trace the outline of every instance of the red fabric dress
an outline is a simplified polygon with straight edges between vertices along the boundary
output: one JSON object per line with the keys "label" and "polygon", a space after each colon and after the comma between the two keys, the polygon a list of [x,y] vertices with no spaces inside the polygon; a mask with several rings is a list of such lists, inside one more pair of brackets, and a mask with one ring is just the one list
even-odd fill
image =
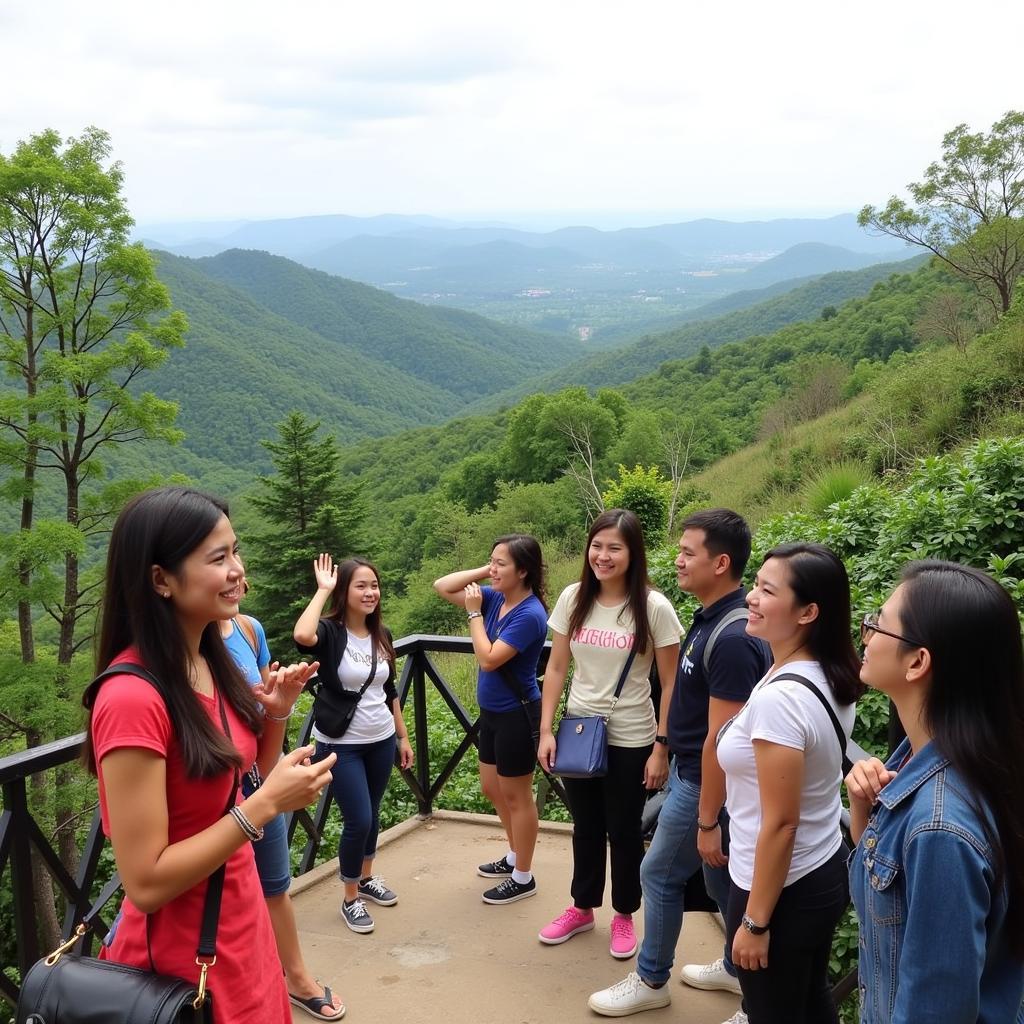
{"label": "red fabric dress", "polygon": [[[281,1024],[292,1021],[287,994],[269,917],[260,887],[251,844],[245,843],[227,861],[217,940],[217,962],[208,972],[216,1024]],[[102,765],[102,758],[115,749],[132,747],[152,750],[166,759],[168,827],[170,845],[202,831],[222,817],[235,778],[230,771],[211,779],[187,779],[179,748],[164,701],[154,688],[143,679],[126,675],[109,677],[101,686],[94,707],[90,726],[99,773],[99,799],[104,831],[110,832]],[[200,973],[195,961],[207,881],[203,881],[150,915],[150,939],[156,972],[196,982]],[[111,944],[102,948],[99,956],[148,970],[150,966],[146,938],[146,916],[125,897]],[[257,738],[229,706],[225,704],[231,737],[248,767],[256,758]],[[218,729],[222,729],[218,700],[196,694]],[[114,661],[139,661],[129,650]]]}

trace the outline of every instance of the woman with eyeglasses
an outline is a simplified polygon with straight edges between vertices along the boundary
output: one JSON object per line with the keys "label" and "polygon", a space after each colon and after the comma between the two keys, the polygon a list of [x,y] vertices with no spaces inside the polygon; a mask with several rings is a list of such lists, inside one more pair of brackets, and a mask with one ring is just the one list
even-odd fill
{"label": "woman with eyeglasses", "polygon": [[833,552],[820,544],[783,544],[768,552],[747,598],[750,614],[746,631],[770,644],[773,663],[739,714],[720,732],[717,753],[726,777],[726,804],[730,817],[729,869],[731,884],[726,923],[749,1024],[835,1024],[837,1017],[829,986],[828,968],[833,932],[847,904],[847,870],[839,825],[843,751],[833,718],[847,739],[853,727],[856,700],[862,690],[858,658],[851,639],[849,581],[843,564]]}
{"label": "woman with eyeglasses", "polygon": [[1024,1019],[1024,792],[1019,781],[1024,759],[1024,657],[1018,613],[1007,592],[983,572],[952,563],[924,560],[910,564],[878,616],[864,619],[865,653],[861,679],[890,697],[908,735],[885,764],[875,758],[857,762],[847,777],[852,835],[859,844],[850,862],[851,889],[860,924],[861,1024],[1003,1024]]}

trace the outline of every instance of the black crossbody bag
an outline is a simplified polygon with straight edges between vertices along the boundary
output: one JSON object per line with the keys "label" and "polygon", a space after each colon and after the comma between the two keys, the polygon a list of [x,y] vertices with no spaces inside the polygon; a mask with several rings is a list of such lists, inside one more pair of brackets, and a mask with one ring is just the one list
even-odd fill
{"label": "black crossbody bag", "polygon": [[377,648],[375,642],[372,646],[370,673],[361,688],[357,691],[344,690],[339,681],[337,686],[331,685],[326,678],[322,679],[315,698],[313,711],[315,724],[322,734],[338,740],[350,726],[360,700],[375,678],[377,670]]}
{"label": "black crossbody bag", "polygon": [[[207,988],[207,972],[216,962],[216,940],[226,867],[225,863],[209,876],[195,963],[201,967],[198,985],[180,978],[157,973],[150,948],[150,914],[145,918],[150,971],[71,952],[93,925],[105,900],[86,914],[71,939],[29,969],[22,984],[16,1012],[16,1024],[204,1024],[213,1024],[212,994]],[[105,669],[92,682],[87,692],[87,705],[90,709],[100,683],[112,675],[132,675],[145,680],[164,697],[159,681],[143,667],[132,663],[121,663]],[[238,769],[224,814],[234,805],[240,781]],[[218,701],[224,733],[231,738],[222,694]],[[113,892],[119,880],[116,874],[103,892]]]}

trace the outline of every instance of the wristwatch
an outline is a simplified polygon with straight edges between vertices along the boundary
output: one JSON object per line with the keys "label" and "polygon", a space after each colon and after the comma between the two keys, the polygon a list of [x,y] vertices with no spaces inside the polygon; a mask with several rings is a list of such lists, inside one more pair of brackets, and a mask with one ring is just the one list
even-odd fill
{"label": "wristwatch", "polygon": [[662,745],[667,747],[668,743],[668,739],[667,735],[655,735],[654,742]]}
{"label": "wristwatch", "polygon": [[744,913],[741,919],[742,926],[750,933],[754,935],[763,935],[769,931],[769,925],[757,925],[748,915]]}

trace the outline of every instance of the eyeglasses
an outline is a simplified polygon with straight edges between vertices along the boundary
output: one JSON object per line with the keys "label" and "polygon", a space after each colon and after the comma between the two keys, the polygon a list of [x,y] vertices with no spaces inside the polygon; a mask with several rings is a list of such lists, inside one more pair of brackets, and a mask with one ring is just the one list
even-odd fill
{"label": "eyeglasses", "polygon": [[879,633],[893,638],[914,647],[926,646],[913,639],[891,632],[879,626],[878,619],[878,613],[872,613],[864,616],[861,622],[860,629],[861,643],[866,645],[870,632]]}

